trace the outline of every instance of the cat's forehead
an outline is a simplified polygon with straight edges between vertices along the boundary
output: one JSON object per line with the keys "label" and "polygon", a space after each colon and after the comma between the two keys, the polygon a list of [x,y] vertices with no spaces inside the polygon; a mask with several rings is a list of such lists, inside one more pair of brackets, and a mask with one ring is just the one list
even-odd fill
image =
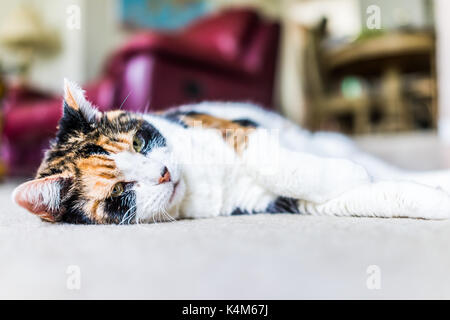
{"label": "cat's forehead", "polygon": [[144,121],[140,115],[119,110],[102,113],[102,117],[101,117],[94,127],[98,132],[98,134],[102,134],[114,138],[118,134],[124,133],[131,132],[135,131]]}
{"label": "cat's forehead", "polygon": [[122,111],[111,111],[103,114],[101,118],[95,124],[88,128],[76,125],[75,129],[67,125],[59,129],[58,135],[47,152],[42,164],[38,171],[38,177],[41,177],[66,171],[76,171],[74,167],[75,165],[81,173],[87,159],[89,163],[91,156],[106,156],[111,153],[123,152],[129,150],[135,133],[142,125],[143,121],[139,116]]}

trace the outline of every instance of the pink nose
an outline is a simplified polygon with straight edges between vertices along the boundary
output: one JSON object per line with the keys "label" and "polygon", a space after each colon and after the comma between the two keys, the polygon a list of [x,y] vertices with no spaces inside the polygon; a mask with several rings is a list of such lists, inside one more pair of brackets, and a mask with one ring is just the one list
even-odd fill
{"label": "pink nose", "polygon": [[167,168],[165,166],[164,168],[160,178],[159,179],[159,184],[166,182],[167,182],[171,181],[171,177],[169,172]]}

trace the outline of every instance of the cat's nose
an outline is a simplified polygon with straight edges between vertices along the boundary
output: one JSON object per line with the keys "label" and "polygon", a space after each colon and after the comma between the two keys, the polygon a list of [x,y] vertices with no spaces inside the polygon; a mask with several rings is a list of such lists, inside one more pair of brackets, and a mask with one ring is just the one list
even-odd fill
{"label": "cat's nose", "polygon": [[158,183],[159,181],[159,184],[166,182],[167,182],[171,181],[171,177],[169,172],[167,168],[168,167],[164,167],[164,168],[161,173],[161,178],[160,176]]}

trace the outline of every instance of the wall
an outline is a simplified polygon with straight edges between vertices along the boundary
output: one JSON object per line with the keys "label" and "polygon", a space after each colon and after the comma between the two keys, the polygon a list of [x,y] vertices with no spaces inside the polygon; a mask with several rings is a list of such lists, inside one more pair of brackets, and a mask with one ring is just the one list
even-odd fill
{"label": "wall", "polygon": [[389,29],[404,25],[411,25],[417,27],[431,26],[433,22],[433,15],[430,13],[432,1],[426,0],[359,0],[360,2],[361,17],[366,17],[366,8],[371,5],[376,5],[380,7],[381,21],[382,28]]}
{"label": "wall", "polygon": [[446,0],[436,0],[435,6],[437,41],[437,63],[438,89],[438,133],[441,140],[447,144],[450,144],[450,90],[448,89],[450,82],[450,36],[448,32],[450,29],[450,21],[448,18],[448,12],[450,12],[450,1]]}

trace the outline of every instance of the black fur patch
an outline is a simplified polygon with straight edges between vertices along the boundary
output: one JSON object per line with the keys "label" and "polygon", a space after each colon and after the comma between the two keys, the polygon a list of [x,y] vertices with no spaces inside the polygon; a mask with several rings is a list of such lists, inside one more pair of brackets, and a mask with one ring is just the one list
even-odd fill
{"label": "black fur patch", "polygon": [[59,123],[59,128],[58,132],[57,137],[58,142],[62,143],[66,142],[70,135],[77,131],[87,134],[92,131],[92,127],[90,123],[86,120],[80,111],[72,108],[68,105],[65,100],[63,103],[63,115]]}
{"label": "black fur patch", "polygon": [[61,221],[66,223],[77,224],[96,224],[92,220],[87,217],[81,210],[75,209],[72,207],[67,207],[70,208],[69,211],[64,214]]}
{"label": "black fur patch", "polygon": [[164,114],[163,117],[171,121],[180,125],[185,128],[189,128],[188,127],[185,122],[183,122],[181,118],[184,116],[203,115],[206,113],[202,113],[194,111],[189,111],[173,110],[175,111],[171,111]]}
{"label": "black fur patch", "polygon": [[268,213],[274,214],[281,213],[288,213],[297,214],[301,213],[298,208],[298,202],[296,199],[285,197],[277,197],[273,202],[269,204],[266,210],[260,211],[249,211],[242,209],[238,207],[234,209],[231,213],[231,215],[245,215],[249,214]]}
{"label": "black fur patch", "polygon": [[256,128],[260,126],[255,122],[249,119],[245,119],[243,118],[241,119],[237,119],[231,120],[232,122],[240,125],[244,127],[252,127]]}
{"label": "black fur patch", "polygon": [[250,214],[247,210],[243,210],[240,208],[235,208],[231,213],[231,215],[245,215]]}
{"label": "black fur patch", "polygon": [[140,128],[136,133],[136,135],[141,137],[144,140],[145,144],[142,149],[141,153],[146,154],[151,151],[154,147],[162,147],[166,146],[166,141],[164,137],[156,128],[147,122],[145,122],[147,121],[143,122]]}
{"label": "black fur patch", "polygon": [[271,213],[293,213],[297,214],[301,212],[299,211],[298,206],[298,200],[296,199],[285,197],[278,197],[276,200],[269,204],[269,205],[266,210],[266,212]]}
{"label": "black fur patch", "polygon": [[85,145],[81,148],[81,149],[77,151],[77,154],[82,157],[85,158],[89,157],[90,155],[97,154],[109,155],[109,151],[108,153],[105,149],[98,145],[90,143],[89,143]]}
{"label": "black fur patch", "polygon": [[78,190],[75,189],[62,200],[62,207],[66,210],[61,217],[61,221],[66,223],[79,224],[95,224],[95,222],[85,215],[85,214],[77,205],[81,196]]}
{"label": "black fur patch", "polygon": [[134,190],[128,189],[121,195],[117,197],[112,197],[105,199],[104,204],[104,209],[108,216],[109,223],[120,223],[124,217],[126,221],[129,217],[131,221],[136,213],[136,195]]}

